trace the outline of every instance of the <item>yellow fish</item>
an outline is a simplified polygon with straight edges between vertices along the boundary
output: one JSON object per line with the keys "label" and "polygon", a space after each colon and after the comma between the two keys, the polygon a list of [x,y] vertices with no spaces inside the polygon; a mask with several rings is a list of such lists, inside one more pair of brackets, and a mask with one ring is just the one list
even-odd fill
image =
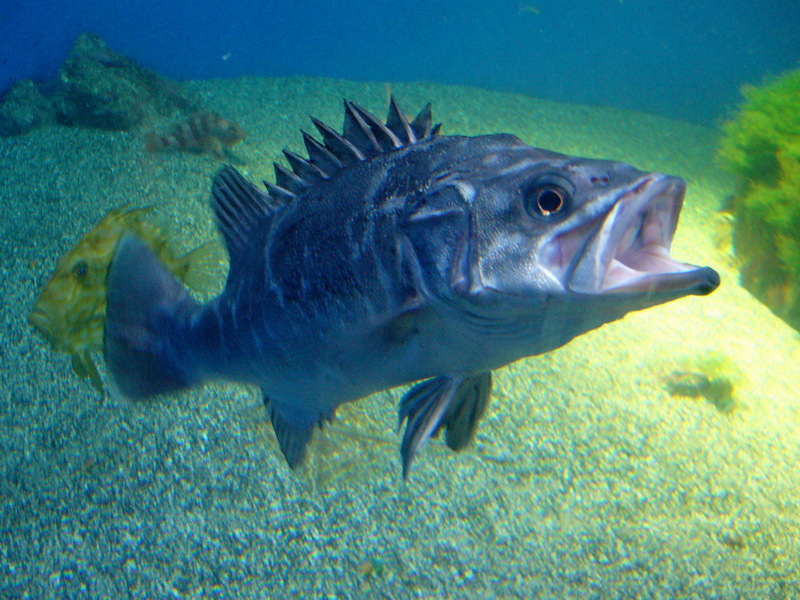
{"label": "yellow fish", "polygon": [[145,217],[154,207],[134,208],[124,206],[111,211],[67,253],[60,258],[53,274],[38,296],[28,321],[51,344],[54,351],[67,353],[72,357],[72,369],[79,377],[88,379],[97,390],[103,392],[102,382],[91,355],[102,350],[106,303],[106,274],[117,243],[126,231],[133,232],[157,254],[172,273],[197,292],[207,291],[213,283],[215,271],[219,268],[219,251],[215,243],[206,243],[184,255],[179,255],[170,245],[164,232]]}

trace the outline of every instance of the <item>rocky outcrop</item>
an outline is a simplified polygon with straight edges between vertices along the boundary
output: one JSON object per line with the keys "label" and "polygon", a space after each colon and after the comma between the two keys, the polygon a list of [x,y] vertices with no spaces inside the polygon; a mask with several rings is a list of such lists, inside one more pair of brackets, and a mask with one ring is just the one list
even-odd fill
{"label": "rocky outcrop", "polygon": [[80,35],[61,67],[57,81],[37,84],[29,80],[23,80],[14,85],[0,102],[0,135],[19,135],[43,124],[55,122],[70,126],[92,127],[110,130],[131,130],[155,119],[183,115],[198,109],[199,105],[183,94],[180,84],[139,65],[129,58],[114,51],[96,34],[87,33]]}

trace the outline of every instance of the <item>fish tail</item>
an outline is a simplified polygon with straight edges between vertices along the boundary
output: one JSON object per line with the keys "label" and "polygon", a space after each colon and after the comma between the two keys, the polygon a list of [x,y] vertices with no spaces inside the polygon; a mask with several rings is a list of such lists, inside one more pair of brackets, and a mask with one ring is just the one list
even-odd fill
{"label": "fish tail", "polygon": [[129,398],[140,399],[189,387],[199,382],[198,369],[193,367],[188,355],[187,324],[200,305],[188,295],[186,290],[142,241],[132,234],[126,234],[119,243],[107,275],[107,302],[104,341],[105,358],[111,378],[121,392]]}

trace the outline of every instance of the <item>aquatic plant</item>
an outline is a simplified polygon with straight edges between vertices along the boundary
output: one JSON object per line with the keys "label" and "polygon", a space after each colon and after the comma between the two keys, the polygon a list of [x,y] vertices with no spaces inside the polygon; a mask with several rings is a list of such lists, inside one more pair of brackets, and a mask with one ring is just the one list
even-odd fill
{"label": "aquatic plant", "polygon": [[742,178],[743,182],[757,182],[773,186],[780,177],[780,168],[777,157],[780,152],[797,145],[800,138],[800,69],[788,73],[761,87],[743,86],[742,93],[747,102],[740,108],[736,118],[722,125],[725,135],[720,144],[719,156],[727,167]]}
{"label": "aquatic plant", "polygon": [[711,235],[714,246],[723,260],[732,267],[738,267],[739,263],[736,258],[733,242],[733,234],[735,223],[735,219],[731,210],[722,210],[716,214],[712,224]]}
{"label": "aquatic plant", "polygon": [[746,101],[734,119],[723,125],[724,135],[720,145],[719,156],[724,166],[738,176],[738,188],[733,205],[735,222],[733,239],[736,253],[741,265],[741,283],[774,312],[795,328],[800,330],[800,243],[796,237],[800,227],[800,69],[788,73],[761,87],[746,86],[742,91]]}

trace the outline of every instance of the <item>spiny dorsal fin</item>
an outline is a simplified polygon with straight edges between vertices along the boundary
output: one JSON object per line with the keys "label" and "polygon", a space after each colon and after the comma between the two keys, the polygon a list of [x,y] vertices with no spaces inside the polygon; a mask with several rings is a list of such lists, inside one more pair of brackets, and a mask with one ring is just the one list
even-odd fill
{"label": "spiny dorsal fin", "polygon": [[337,132],[326,124],[312,117],[312,122],[322,137],[321,143],[305,131],[301,132],[309,158],[305,159],[285,149],[284,153],[291,170],[275,165],[276,184],[264,183],[270,195],[282,200],[290,200],[301,194],[306,187],[329,178],[341,169],[374,156],[414,144],[439,134],[439,125],[433,126],[431,120],[431,105],[427,104],[410,123],[392,95],[386,124],[362,107],[350,101],[344,100],[344,120],[342,133]]}

